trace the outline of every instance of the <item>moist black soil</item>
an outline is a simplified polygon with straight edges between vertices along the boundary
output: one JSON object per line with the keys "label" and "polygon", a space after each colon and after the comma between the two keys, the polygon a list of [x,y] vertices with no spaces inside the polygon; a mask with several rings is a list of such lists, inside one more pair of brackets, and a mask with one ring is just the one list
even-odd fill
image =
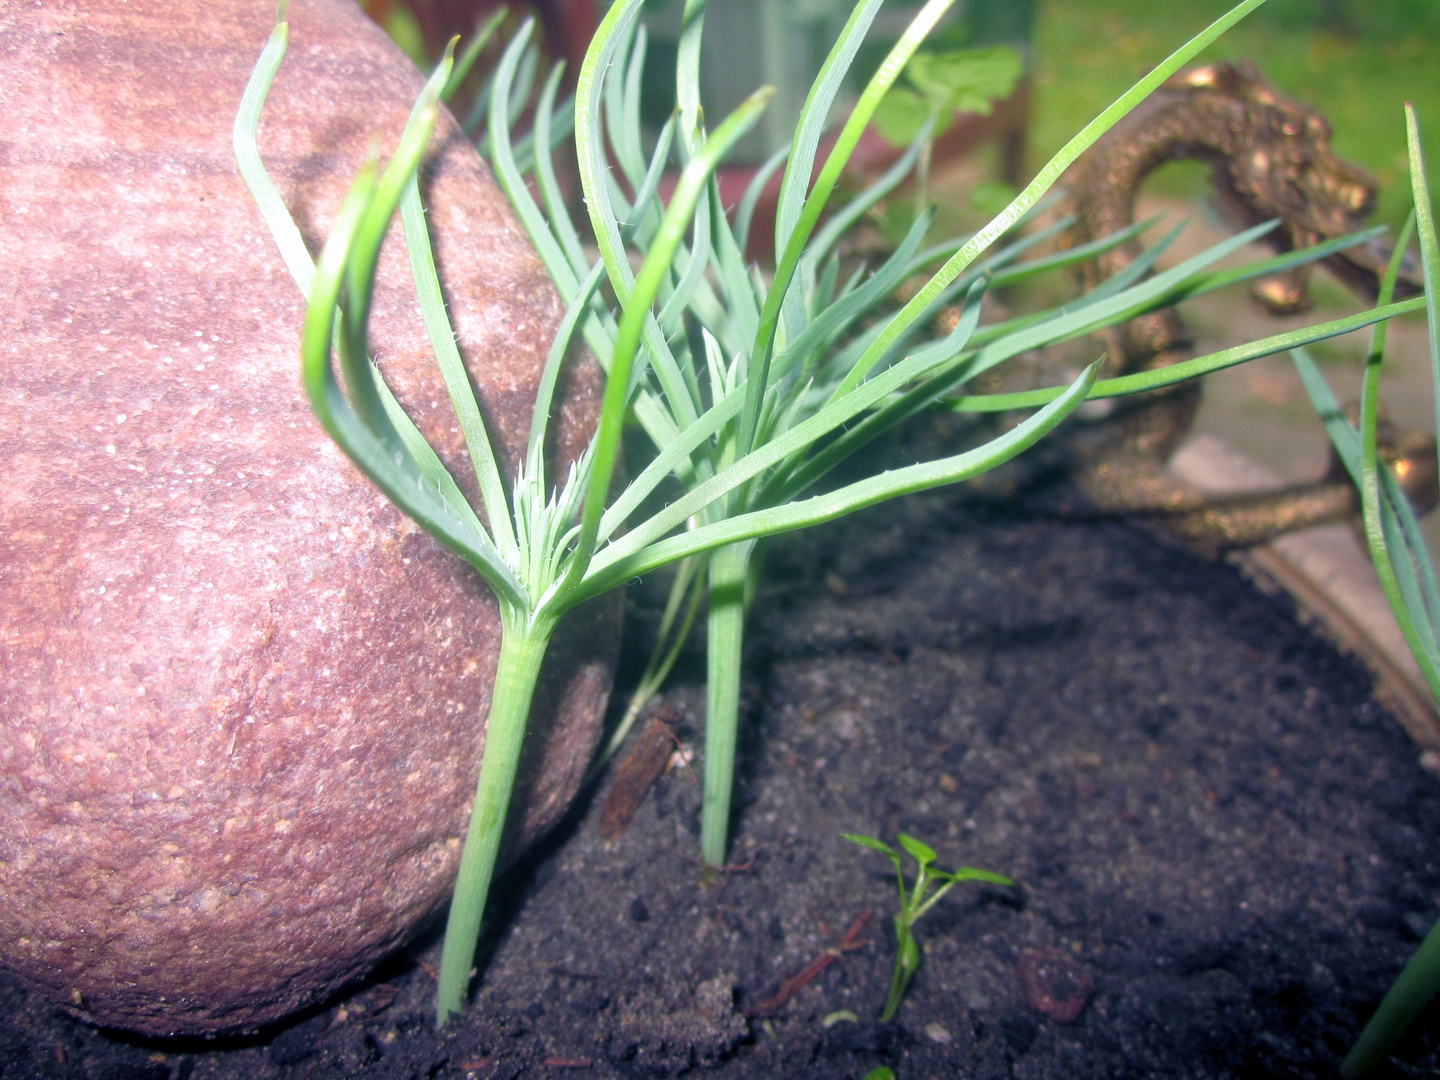
{"label": "moist black soil", "polygon": [[[656,782],[627,832],[608,843],[599,834],[605,782],[546,846],[499,884],[471,1009],[437,1034],[431,1014],[436,936],[350,995],[287,1026],[245,1040],[147,1044],[85,1027],[9,981],[0,983],[0,1074],[20,1078],[514,1078],[699,1076],[848,1080],[885,1064],[909,1078],[1327,1077],[1436,914],[1440,883],[1440,786],[1396,722],[1372,700],[1366,673],[1298,623],[1290,602],[1259,590],[1229,566],[1195,561],[1122,524],[1005,515],[937,496],[888,505],[844,523],[774,543],[753,613],[745,669],[746,722],[730,872],[706,874],[698,865],[699,758]],[[894,953],[895,878],[885,859],[840,838],[843,831],[893,839],[902,830],[937,848],[942,866],[973,865],[1012,876],[1015,887],[958,886],[919,925],[925,960],[895,1023],[878,1024]],[[1437,1076],[1437,1018],[1429,1012],[1404,1048],[1395,1076]],[[696,655],[668,699],[682,713],[681,741],[695,748],[703,709]],[[861,941],[782,1002],[774,1001],[786,979],[835,948],[866,910]],[[654,612],[636,598],[629,653],[642,657]]]}

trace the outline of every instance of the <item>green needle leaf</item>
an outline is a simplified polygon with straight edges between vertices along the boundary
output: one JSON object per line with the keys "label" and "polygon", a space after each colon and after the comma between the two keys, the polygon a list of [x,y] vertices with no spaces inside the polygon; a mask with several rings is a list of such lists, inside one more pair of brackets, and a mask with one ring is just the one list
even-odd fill
{"label": "green needle leaf", "polygon": [[773,87],[755,92],[721,124],[682,173],[669,206],[644,264],[626,301],[617,336],[598,429],[595,438],[595,456],[586,496],[584,515],[568,580],[576,582],[582,580],[596,543],[620,442],[620,435],[630,391],[630,373],[646,321],[652,319],[651,308],[684,235],[687,224],[712,172],[732,146],[751,128],[774,94]]}
{"label": "green needle leaf", "polygon": [[[1091,395],[1095,398],[1125,396],[1173,384],[1250,360],[1347,333],[1395,316],[1420,309],[1425,299],[1418,297],[1310,327],[1291,331],[1159,369],[1096,382]],[[1032,407],[1054,399],[1060,388],[1051,388],[1017,393],[958,397],[952,400],[951,407],[958,411],[977,412],[996,412]]]}
{"label": "green needle leaf", "polygon": [[859,383],[915,321],[920,319],[939,295],[978,255],[1009,230],[1043,196],[1067,168],[1104,133],[1175,72],[1231,26],[1260,6],[1266,0],[1245,0],[1169,56],[1075,136],[1047,163],[1011,204],[965,244],[902,309],[859,360],[837,393],[843,393]]}
{"label": "green needle leaf", "polygon": [[232,132],[232,146],[239,172],[273,236],[288,270],[304,297],[309,300],[315,272],[314,264],[300,232],[264,167],[257,144],[258,128],[266,99],[285,55],[288,41],[287,0],[282,0],[278,7],[275,27],[249,78],[236,115]]}

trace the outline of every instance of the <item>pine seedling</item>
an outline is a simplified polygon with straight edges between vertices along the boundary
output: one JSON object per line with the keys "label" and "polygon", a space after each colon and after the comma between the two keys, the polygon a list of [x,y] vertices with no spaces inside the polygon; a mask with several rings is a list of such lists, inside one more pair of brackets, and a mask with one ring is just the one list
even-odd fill
{"label": "pine seedling", "polygon": [[[256,66],[236,119],[236,159],[298,286],[310,301],[302,342],[303,376],[312,406],[325,429],[381,490],[440,541],[475,567],[497,595],[501,612],[502,638],[477,793],[449,915],[437,997],[438,1024],[462,1005],[541,661],[557,623],[566,611],[624,581],[623,570],[600,579],[591,562],[601,538],[604,501],[615,467],[640,321],[658,291],[660,277],[711,170],[761,113],[767,94],[753,95],[705,141],[687,167],[660,228],[651,265],[638,274],[632,315],[621,320],[601,422],[593,442],[563,484],[547,484],[543,448],[554,385],[582,304],[572,306],[547,358],[525,463],[508,497],[446,315],[415,179],[437,119],[440,95],[453,71],[449,51],[422,93],[386,170],[373,160],[364,166],[340,212],[318,261],[312,262],[295,225],[264,170],[255,141],[262,107],[287,47],[288,27],[282,5],[274,33]],[[470,450],[490,528],[486,527],[386,386],[367,353],[369,310],[381,242],[397,209],[401,212],[409,257],[431,342]],[[331,365],[332,345],[340,358],[344,390]]]}
{"label": "pine seedling", "polygon": [[[462,1007],[539,668],[559,619],[574,607],[642,575],[692,557],[709,557],[710,675],[703,852],[710,863],[723,862],[734,754],[744,587],[755,543],[765,537],[830,520],[891,498],[968,479],[1013,458],[1050,432],[1097,387],[1098,362],[1047,392],[1029,418],[978,447],[813,493],[811,489],[850,453],[989,367],[1032,347],[1096,329],[1244,272],[1205,272],[1230,246],[1149,280],[1115,279],[1068,308],[978,331],[979,298],[989,282],[1092,255],[1099,247],[1009,269],[1030,238],[979,264],[975,259],[1038,202],[1066,165],[1185,59],[1262,0],[1248,0],[1159,67],[1086,130],[990,225],[957,247],[921,253],[919,229],[876,273],[840,279],[833,243],[878,189],[819,225],[820,216],[867,116],[947,1],[928,3],[874,79],[814,184],[808,182],[829,102],[879,0],[862,0],[804,112],[782,188],[780,266],[767,284],[742,264],[745,205],[730,225],[712,172],[765,108],[771,92],[762,88],[711,131],[702,125],[697,74],[701,0],[687,0],[687,33],[680,46],[679,107],[645,166],[638,123],[623,122],[639,95],[644,35],[634,31],[640,0],[618,0],[603,19],[580,72],[573,109],[576,145],[600,259],[592,265],[564,209],[552,162],[559,68],[541,89],[532,136],[523,147],[509,136],[535,62],[526,58],[532,23],[523,25],[494,75],[485,142],[496,172],[567,306],[542,372],[526,457],[512,485],[504,484],[446,313],[415,178],[452,73],[448,54],[423,92],[388,167],[364,166],[316,263],[260,162],[256,138],[263,102],[283,58],[288,32],[282,13],[242,100],[235,127],[236,161],[298,285],[309,300],[302,350],[304,384],[319,421],[356,465],[407,514],[480,573],[499,600],[502,639],[476,796],[446,930],[437,995],[437,1023]],[[397,402],[368,356],[368,318],[380,243],[398,209],[425,324],[475,470],[484,521]],[[588,343],[607,375],[599,423],[589,447],[563,480],[546,476],[545,435],[561,364],[577,334]],[[1109,381],[1108,394],[1134,393],[1376,321],[1408,307],[1395,305],[1161,371]],[[633,414],[658,449],[608,506],[623,427]],[[905,309],[860,328],[909,270],[939,259],[946,263]],[[967,314],[947,339],[906,351],[935,306],[963,295]],[[684,165],[668,202],[659,198],[659,182],[673,145]],[[673,476],[685,494],[646,517],[653,493]],[[604,160],[607,127],[631,198]],[[549,220],[530,196],[525,175],[531,169]],[[598,288],[606,277],[618,303],[612,311]],[[956,407],[986,409],[989,399],[964,399]],[[644,256],[634,271],[626,245]]]}
{"label": "pine seedling", "polygon": [[[1057,399],[1065,387],[1015,395],[953,396],[968,380],[1028,350],[1090,333],[1166,304],[1322,256],[1356,242],[1355,236],[1235,270],[1213,271],[1215,262],[1266,232],[1274,222],[1251,229],[1163,273],[1144,277],[1178,229],[1114,279],[1064,307],[981,328],[977,322],[986,290],[1073,265],[1135,236],[1143,226],[1055,255],[1022,261],[1022,256],[1069,226],[1065,219],[994,251],[988,250],[1037,207],[1064,170],[1109,127],[1198,51],[1262,1],[1248,0],[1166,59],[1057,154],[996,218],[971,238],[922,248],[931,214],[921,214],[898,248],[878,267],[842,275],[836,245],[844,232],[906,179],[930,134],[927,126],[888,173],[840,207],[828,205],[861,133],[949,0],[930,0],[902,35],[863,91],[822,164],[817,156],[829,113],[881,0],[857,3],[808,96],[791,143],[761,168],[730,219],[713,182],[664,280],[659,311],[645,320],[633,399],[633,413],[657,454],[610,515],[621,517],[662,482],[678,482],[683,495],[613,548],[621,552],[652,543],[668,554],[701,538],[728,536],[751,520],[811,524],[906,491],[954,481],[947,458],[877,475],[829,495],[811,495],[838,465],[902,422],[942,400],[965,412],[1033,408]],[[580,76],[574,107],[577,154],[592,238],[621,311],[626,310],[635,280],[631,259],[650,253],[664,206],[657,193],[671,155],[685,162],[705,140],[698,84],[704,0],[687,0],[676,73],[677,111],[661,131],[648,160],[641,147],[640,94],[647,42],[634,0],[615,3]],[[734,536],[711,550],[706,568],[707,692],[701,855],[709,866],[725,863],[732,798],[746,597],[757,539]],[[501,101],[513,99],[512,81],[527,69],[522,33],[498,66],[489,131],[496,173],[564,299],[577,303],[596,270],[571,220],[547,153],[536,157],[537,200],[512,156]],[[1161,370],[1100,382],[1089,396],[1135,394],[1282,348],[1284,336]],[[753,212],[765,184],[782,165],[773,275],[762,275],[743,261]],[[610,363],[618,314],[592,297],[579,329],[603,365]],[[936,313],[952,302],[965,308],[953,332],[941,341],[916,341]],[[540,96],[533,144],[545,146],[558,68]],[[899,283],[924,272],[930,279],[899,312],[889,302]],[[1313,341],[1385,315],[1375,313],[1297,333]],[[673,636],[657,647],[656,671],[676,646]],[[689,611],[677,594],[670,607]]]}

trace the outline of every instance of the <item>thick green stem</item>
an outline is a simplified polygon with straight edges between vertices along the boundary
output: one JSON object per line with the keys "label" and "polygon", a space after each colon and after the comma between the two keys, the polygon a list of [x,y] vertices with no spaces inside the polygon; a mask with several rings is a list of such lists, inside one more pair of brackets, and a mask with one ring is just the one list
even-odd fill
{"label": "thick green stem", "polygon": [[436,1003],[438,1028],[463,1007],[479,934],[480,925],[500,845],[537,678],[554,625],[533,626],[522,612],[503,619],[502,641],[476,795],[448,919],[442,954]]}
{"label": "thick green stem", "polygon": [[705,762],[702,816],[702,859],[709,866],[725,865],[736,749],[747,571],[754,543],[749,541],[717,549],[710,558],[707,627],[707,708]]}
{"label": "thick green stem", "polygon": [[1385,1065],[1391,1053],[1416,1016],[1440,989],[1440,922],[1436,922],[1395,982],[1341,1064],[1340,1073],[1344,1080],[1354,1080],[1374,1074]]}

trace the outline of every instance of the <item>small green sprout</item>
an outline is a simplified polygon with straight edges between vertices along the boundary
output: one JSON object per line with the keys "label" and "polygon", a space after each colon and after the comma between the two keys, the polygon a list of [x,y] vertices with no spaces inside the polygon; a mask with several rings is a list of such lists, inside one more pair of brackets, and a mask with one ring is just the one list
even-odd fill
{"label": "small green sprout", "polygon": [[[897,954],[886,1004],[880,1018],[883,1023],[893,1020],[911,981],[920,966],[922,950],[913,933],[914,924],[957,884],[967,881],[981,881],[1008,886],[1014,884],[1011,879],[995,873],[966,866],[948,872],[932,866],[938,854],[922,842],[901,832],[898,837],[901,847],[916,860],[918,869],[913,886],[908,891],[902,863],[903,854],[875,838],[851,834],[841,834],[844,838],[886,855],[894,863],[901,906],[895,917]],[[933,883],[940,883],[940,887],[927,899],[926,894]]]}
{"label": "small green sprout", "polygon": [[1024,62],[1016,50],[1004,44],[956,51],[917,51],[904,70],[905,85],[892,86],[876,110],[873,122],[879,134],[894,146],[902,148],[913,142],[933,119],[931,138],[938,138],[950,128],[959,114],[992,115],[994,103],[1012,95],[1023,71]]}

